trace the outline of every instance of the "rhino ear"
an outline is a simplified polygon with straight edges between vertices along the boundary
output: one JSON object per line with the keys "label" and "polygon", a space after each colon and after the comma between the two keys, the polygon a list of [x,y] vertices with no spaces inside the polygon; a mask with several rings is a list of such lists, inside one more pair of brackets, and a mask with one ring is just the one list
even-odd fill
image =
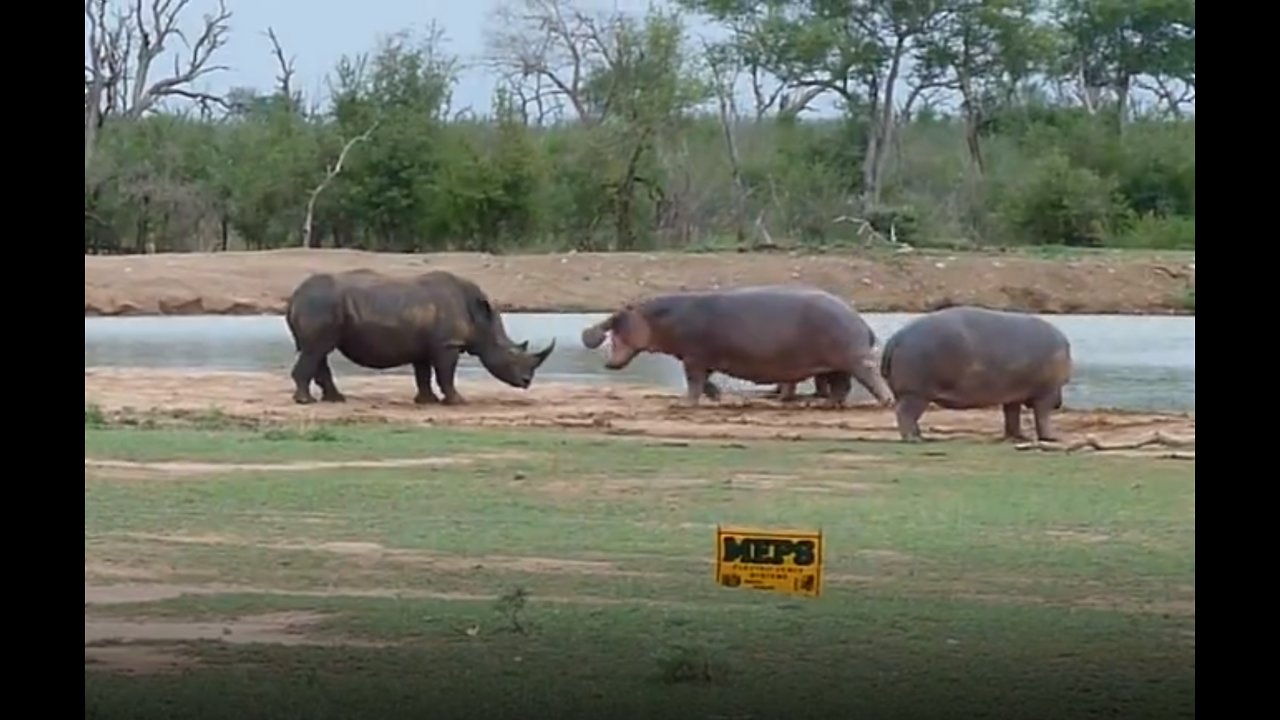
{"label": "rhino ear", "polygon": [[482,297],[480,298],[475,298],[474,303],[479,313],[479,317],[491,322],[494,315],[493,309],[489,301]]}

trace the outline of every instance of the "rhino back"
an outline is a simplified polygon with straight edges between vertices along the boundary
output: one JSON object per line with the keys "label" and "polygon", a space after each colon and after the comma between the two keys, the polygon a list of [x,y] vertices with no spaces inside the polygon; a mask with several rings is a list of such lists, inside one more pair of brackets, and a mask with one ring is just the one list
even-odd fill
{"label": "rhino back", "polygon": [[444,342],[467,342],[470,338],[472,324],[465,299],[455,284],[445,281],[424,281],[422,277],[402,278],[359,276],[344,286],[342,292],[344,321],[351,329],[368,328],[400,328],[403,332],[419,335],[427,333]]}

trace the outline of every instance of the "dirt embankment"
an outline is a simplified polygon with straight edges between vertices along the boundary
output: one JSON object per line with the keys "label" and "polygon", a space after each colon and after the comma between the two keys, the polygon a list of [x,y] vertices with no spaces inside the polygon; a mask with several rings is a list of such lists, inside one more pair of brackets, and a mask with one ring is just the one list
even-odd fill
{"label": "dirt embankment", "polygon": [[420,255],[296,249],[256,252],[85,257],[85,315],[279,314],[294,286],[311,272],[371,268],[402,277],[434,269],[450,270],[476,280],[505,311],[603,312],[631,299],[660,292],[771,283],[804,283],[822,287],[854,302],[862,311],[921,312],[954,304],[973,304],[1031,312],[1155,314],[1184,312],[1184,299],[1195,283],[1194,258],[1174,256],[1116,257],[1052,260],[1005,254],[926,255],[911,253],[872,259],[841,255],[622,253],[585,253],[495,256],[473,253],[448,253]]}

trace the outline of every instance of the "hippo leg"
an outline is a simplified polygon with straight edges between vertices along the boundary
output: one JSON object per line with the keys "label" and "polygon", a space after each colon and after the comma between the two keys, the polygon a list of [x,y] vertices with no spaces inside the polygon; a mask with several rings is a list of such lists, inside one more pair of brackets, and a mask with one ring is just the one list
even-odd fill
{"label": "hippo leg", "polygon": [[876,366],[869,362],[860,362],[855,364],[851,371],[853,377],[874,396],[882,407],[890,407],[895,403],[894,395]]}
{"label": "hippo leg", "polygon": [[709,381],[708,377],[710,373],[705,367],[697,365],[685,360],[683,364],[687,385],[686,394],[676,403],[682,407],[694,407],[698,405],[699,399]]}
{"label": "hippo leg", "polygon": [[815,377],[815,384],[824,383],[826,390],[825,396],[826,400],[825,405],[830,408],[843,408],[846,403],[847,397],[852,387],[852,377],[846,373],[829,373]]}
{"label": "hippo leg", "polygon": [[298,357],[291,372],[291,376],[295,384],[294,401],[299,404],[309,404],[315,402],[315,398],[311,395],[309,387],[312,379],[316,377],[319,363],[324,358],[324,354],[311,352],[301,352]]}
{"label": "hippo leg", "polygon": [[445,347],[439,351],[433,361],[434,371],[443,396],[443,405],[462,405],[467,403],[464,397],[459,394],[454,383],[460,352],[459,348]]}
{"label": "hippo leg", "polygon": [[903,440],[909,442],[919,442],[923,440],[918,423],[919,419],[927,408],[929,403],[928,399],[915,395],[905,395],[897,398],[896,416],[897,426]]}
{"label": "hippo leg", "polygon": [[781,402],[791,402],[797,399],[796,387],[798,383],[778,383],[775,387],[774,393]]}
{"label": "hippo leg", "polygon": [[1061,405],[1061,396],[1059,391],[1035,398],[1032,403],[1036,432],[1039,441],[1058,442],[1060,438],[1052,427],[1051,414],[1054,408]]}
{"label": "hippo leg", "polygon": [[331,369],[327,360],[327,356],[321,356],[319,360],[315,374],[315,381],[322,391],[322,401],[338,403],[345,402],[345,396],[338,390],[334,381]]}
{"label": "hippo leg", "polygon": [[1022,432],[1021,425],[1021,417],[1022,403],[1018,402],[1007,403],[1002,406],[1004,418],[1004,439],[1008,440],[1025,441],[1030,439]]}
{"label": "hippo leg", "polygon": [[428,362],[420,362],[413,365],[416,385],[418,392],[414,399],[415,404],[435,404],[441,401],[436,395],[431,387],[432,373],[432,365]]}

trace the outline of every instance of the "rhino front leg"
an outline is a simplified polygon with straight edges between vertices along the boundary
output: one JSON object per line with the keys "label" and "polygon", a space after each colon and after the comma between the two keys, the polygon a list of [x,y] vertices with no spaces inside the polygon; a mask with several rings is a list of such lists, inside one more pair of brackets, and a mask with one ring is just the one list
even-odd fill
{"label": "rhino front leg", "polygon": [[433,363],[436,378],[443,395],[443,405],[459,405],[466,404],[466,399],[457,392],[455,385],[455,377],[461,351],[457,348],[447,347],[441,349],[437,354]]}
{"label": "rhino front leg", "polygon": [[346,398],[337,388],[333,378],[333,375],[326,356],[321,356],[319,360],[315,374],[315,381],[322,391],[322,401],[338,403],[345,402]]}
{"label": "rhino front leg", "polygon": [[431,386],[432,376],[432,365],[428,362],[421,362],[413,364],[417,394],[414,399],[415,404],[435,404],[440,402],[439,398],[434,392]]}

